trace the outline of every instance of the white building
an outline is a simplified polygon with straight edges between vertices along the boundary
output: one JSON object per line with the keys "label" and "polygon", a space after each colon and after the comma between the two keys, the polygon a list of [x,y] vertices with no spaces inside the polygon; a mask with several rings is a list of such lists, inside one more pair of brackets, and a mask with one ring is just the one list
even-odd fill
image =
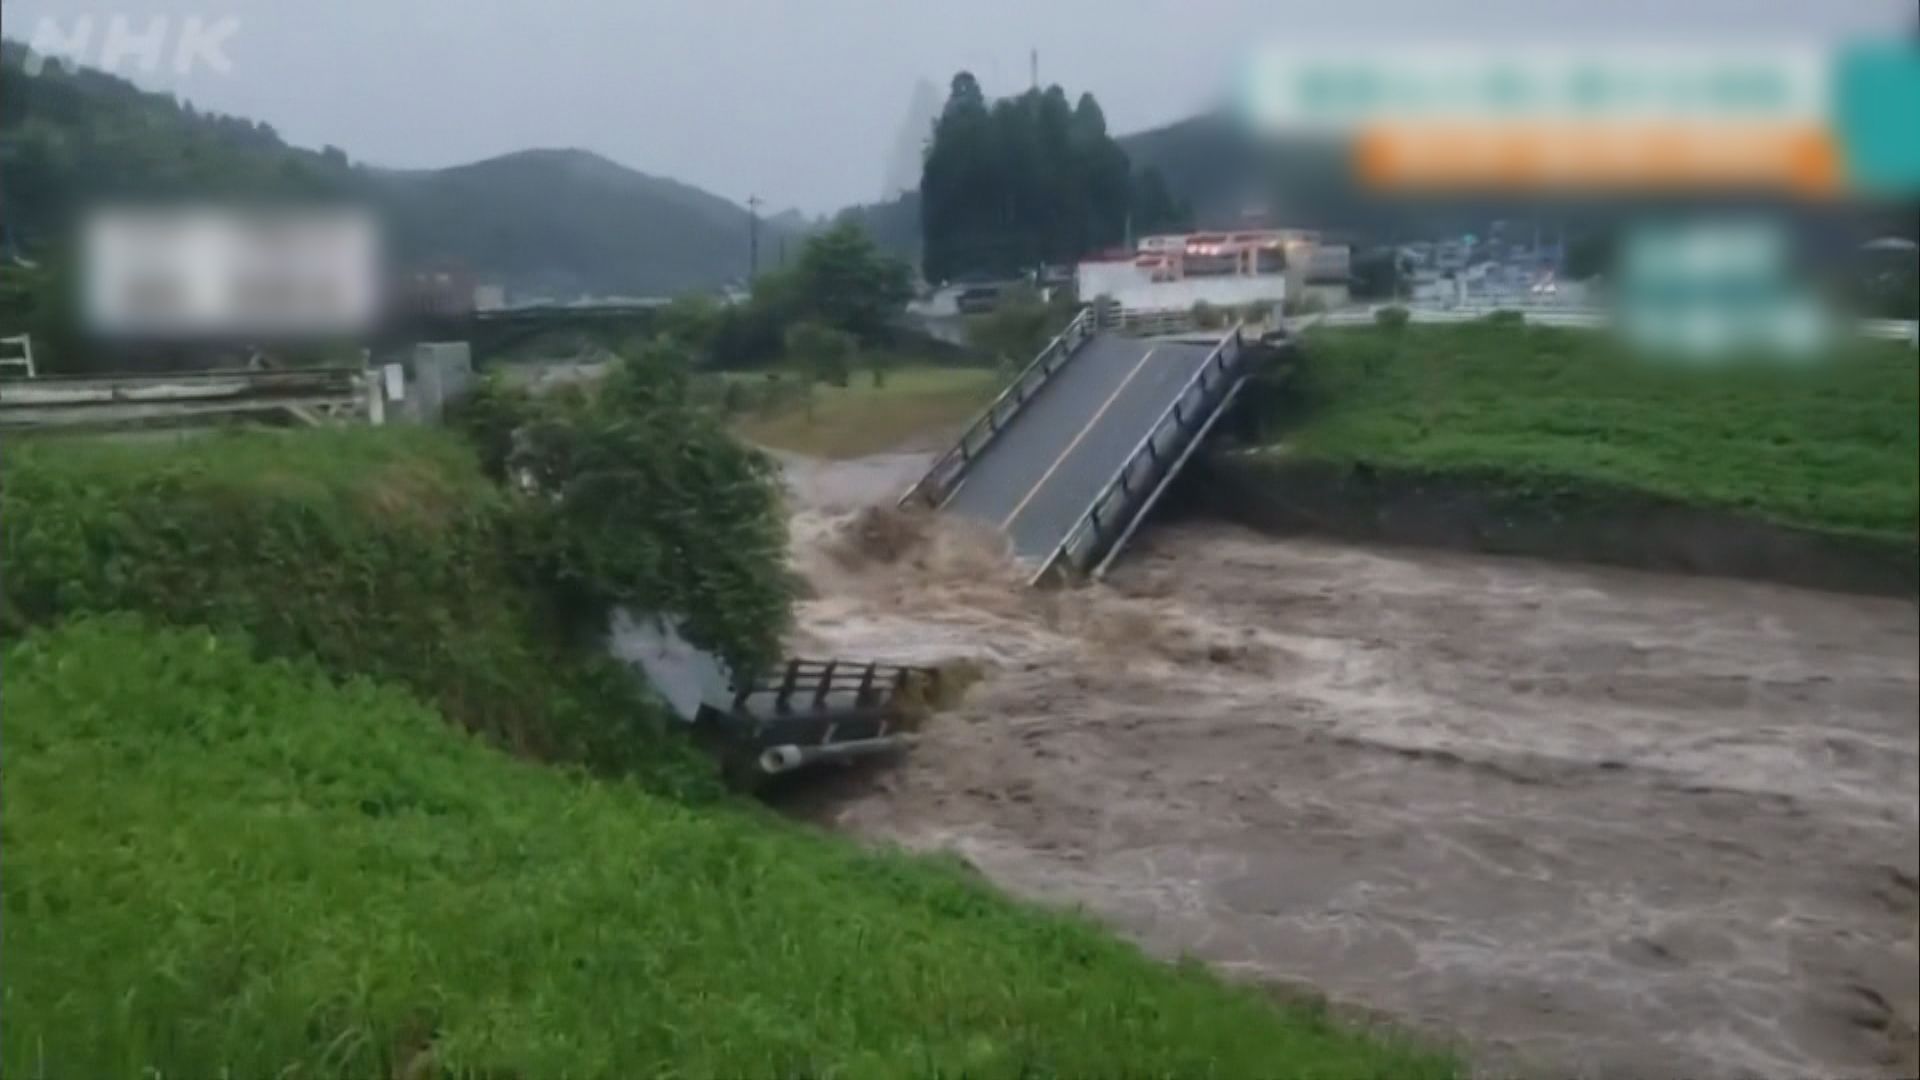
{"label": "white building", "polygon": [[1321,299],[1343,303],[1350,269],[1350,251],[1345,245],[1325,244],[1316,234],[1293,230],[1256,230],[1147,236],[1132,249],[1110,252],[1084,259],[1077,268],[1076,283],[1083,303],[1105,296],[1129,312],[1182,311],[1202,302],[1215,307],[1243,307],[1256,304],[1280,304],[1290,295],[1303,296],[1332,288],[1339,295]]}

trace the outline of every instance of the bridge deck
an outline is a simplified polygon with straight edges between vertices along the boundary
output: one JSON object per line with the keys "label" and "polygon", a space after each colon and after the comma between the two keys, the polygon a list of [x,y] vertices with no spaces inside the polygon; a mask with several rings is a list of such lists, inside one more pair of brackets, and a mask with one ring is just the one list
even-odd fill
{"label": "bridge deck", "polygon": [[1009,535],[1016,555],[1024,559],[1046,559],[1069,532],[1157,420],[1205,362],[1212,348],[1210,343],[1099,336],[1087,342],[1082,351],[1055,376],[971,466],[947,505],[951,510],[987,523]]}

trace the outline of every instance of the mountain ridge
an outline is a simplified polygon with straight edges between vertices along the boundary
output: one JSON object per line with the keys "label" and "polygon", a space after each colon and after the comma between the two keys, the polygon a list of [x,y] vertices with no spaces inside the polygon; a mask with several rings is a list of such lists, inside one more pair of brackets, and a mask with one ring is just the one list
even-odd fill
{"label": "mountain ridge", "polygon": [[[267,123],[210,112],[94,68],[48,65],[38,76],[25,74],[26,46],[0,41],[0,216],[10,246],[56,242],[85,206],[107,199],[189,197],[345,198],[366,203],[386,215],[394,251],[404,265],[457,267],[477,281],[502,285],[515,295],[660,295],[726,287],[748,276],[750,217],[748,209],[689,183],[633,168],[592,150],[575,147],[530,148],[439,169],[401,169],[354,162],[339,148],[308,149],[290,145]],[[791,217],[761,222],[762,245],[798,230]]]}

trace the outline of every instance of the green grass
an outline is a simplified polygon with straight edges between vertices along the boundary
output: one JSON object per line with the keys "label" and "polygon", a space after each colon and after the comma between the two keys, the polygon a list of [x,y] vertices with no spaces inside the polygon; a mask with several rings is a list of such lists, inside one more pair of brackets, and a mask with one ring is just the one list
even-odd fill
{"label": "green grass", "polygon": [[[874,387],[867,371],[855,371],[847,387],[815,386],[811,409],[799,402],[789,402],[766,414],[752,413],[738,417],[733,426],[740,435],[760,445],[816,457],[842,459],[899,449],[916,442],[934,442],[956,433],[983,408],[1001,388],[1002,374],[987,368],[917,366],[890,371],[883,387]],[[743,379],[760,379],[764,376],[737,376]]]}
{"label": "green grass", "polygon": [[448,432],[397,428],[228,433],[163,444],[60,438],[21,440],[10,446],[0,473],[1,630],[11,634],[80,614],[131,610],[167,622],[242,631],[264,656],[312,658],[339,678],[367,675],[403,683],[455,722],[529,756],[617,771],[648,771],[661,783],[696,788],[711,781],[711,769],[675,739],[661,739],[662,712],[615,662],[560,635],[548,601],[514,565],[513,526],[504,494],[480,473],[471,449]]}
{"label": "green grass", "polygon": [[1920,517],[1920,360],[1905,346],[1858,342],[1806,370],[1748,367],[1703,371],[1666,367],[1626,354],[1606,336],[1578,331],[1484,325],[1322,331],[1308,338],[1300,371],[1285,392],[1295,399],[1281,437],[1289,456],[1443,473],[1473,474],[1526,490],[1588,485],[1635,491],[1830,532],[1913,542]]}
{"label": "green grass", "polygon": [[1017,907],[948,863],[870,854],[748,811],[688,808],[617,781],[595,780],[513,759],[456,730],[402,691],[362,680],[340,684],[305,662],[259,660],[248,646],[199,629],[153,629],[129,616],[87,617],[19,638],[4,656],[4,910],[3,1073],[13,1077],[988,1077],[1443,1077],[1448,1059],[1340,1029],[1312,1010],[1284,1006],[1189,967],[1165,968],[1077,920]]}

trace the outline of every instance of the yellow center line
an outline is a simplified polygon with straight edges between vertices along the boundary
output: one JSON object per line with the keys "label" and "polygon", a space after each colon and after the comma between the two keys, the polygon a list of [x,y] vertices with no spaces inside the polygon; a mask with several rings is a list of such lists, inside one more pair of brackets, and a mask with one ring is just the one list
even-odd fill
{"label": "yellow center line", "polygon": [[1001,530],[1007,530],[1064,461],[1099,421],[1154,354],[1157,348],[1150,348],[1135,366],[1111,393],[1092,417],[1058,456],[1002,523]]}

